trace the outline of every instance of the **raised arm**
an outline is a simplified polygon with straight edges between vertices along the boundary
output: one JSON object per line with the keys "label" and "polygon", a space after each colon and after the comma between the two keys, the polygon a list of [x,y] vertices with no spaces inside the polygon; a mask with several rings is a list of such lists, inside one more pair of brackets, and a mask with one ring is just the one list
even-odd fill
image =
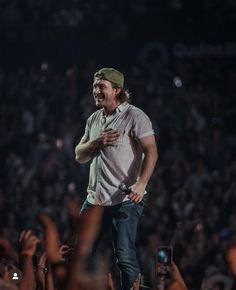
{"label": "raised arm", "polygon": [[22,264],[22,267],[23,277],[19,286],[19,290],[33,290],[35,287],[35,279],[33,263],[33,257],[35,254],[37,245],[40,241],[32,232],[31,230],[23,230],[21,233],[19,241],[20,243],[21,249],[20,256]]}

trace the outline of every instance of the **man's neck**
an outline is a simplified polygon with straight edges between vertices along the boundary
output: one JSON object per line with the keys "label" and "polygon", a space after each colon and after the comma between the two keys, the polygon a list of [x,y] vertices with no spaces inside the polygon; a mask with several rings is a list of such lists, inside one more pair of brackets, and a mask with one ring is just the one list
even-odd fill
{"label": "man's neck", "polygon": [[105,108],[104,106],[104,112],[106,116],[112,115],[116,110],[117,108],[120,104],[121,103],[117,103],[116,105],[109,108]]}

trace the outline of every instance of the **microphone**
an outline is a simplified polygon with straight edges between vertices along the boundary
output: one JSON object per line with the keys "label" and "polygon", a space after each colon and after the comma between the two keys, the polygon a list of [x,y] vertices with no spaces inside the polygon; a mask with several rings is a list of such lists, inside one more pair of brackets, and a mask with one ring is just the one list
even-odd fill
{"label": "microphone", "polygon": [[132,190],[130,188],[129,189],[125,183],[120,183],[118,188],[120,188],[118,189],[127,195],[130,194]]}
{"label": "microphone", "polygon": [[[132,191],[130,188],[129,189],[125,183],[120,183],[118,187],[120,191],[121,191],[127,195],[129,195]],[[145,206],[145,204],[143,200],[142,199],[139,203],[140,205]]]}

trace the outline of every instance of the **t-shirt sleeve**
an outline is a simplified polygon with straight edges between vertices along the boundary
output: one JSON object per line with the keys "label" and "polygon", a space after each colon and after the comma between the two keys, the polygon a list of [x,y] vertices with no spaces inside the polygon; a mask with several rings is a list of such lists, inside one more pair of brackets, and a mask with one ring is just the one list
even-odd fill
{"label": "t-shirt sleeve", "polygon": [[89,139],[90,125],[90,119],[88,119],[86,123],[84,134],[80,141],[80,143],[84,143],[88,141]]}
{"label": "t-shirt sleeve", "polygon": [[134,118],[133,129],[132,131],[134,138],[139,139],[143,138],[147,136],[154,135],[154,131],[152,125],[152,124],[148,116],[142,111],[141,111],[137,114],[135,114]]}

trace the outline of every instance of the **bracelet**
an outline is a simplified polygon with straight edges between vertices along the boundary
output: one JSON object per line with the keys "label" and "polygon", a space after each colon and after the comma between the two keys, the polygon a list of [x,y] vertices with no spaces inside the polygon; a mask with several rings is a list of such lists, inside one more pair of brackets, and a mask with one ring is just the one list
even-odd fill
{"label": "bracelet", "polygon": [[28,250],[23,250],[21,253],[22,256],[26,256],[33,257],[33,255],[32,251]]}
{"label": "bracelet", "polygon": [[45,273],[49,272],[48,271],[48,268],[43,266],[39,264],[38,265],[39,270],[40,269]]}

